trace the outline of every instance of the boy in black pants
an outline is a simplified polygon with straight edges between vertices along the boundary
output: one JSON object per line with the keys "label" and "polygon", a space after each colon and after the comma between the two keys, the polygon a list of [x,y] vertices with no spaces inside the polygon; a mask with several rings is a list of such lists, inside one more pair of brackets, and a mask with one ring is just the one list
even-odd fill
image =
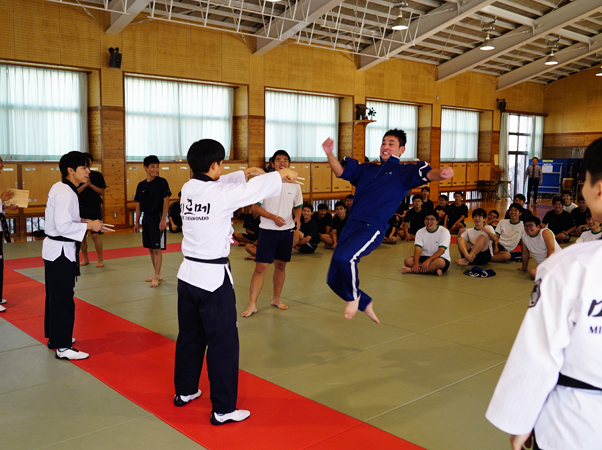
{"label": "boy in black pants", "polygon": [[136,209],[136,222],[134,228],[136,234],[140,229],[140,215],[144,213],[142,220],[143,242],[143,247],[148,248],[154,269],[154,276],[145,280],[150,283],[151,288],[158,287],[161,280],[162,250],[166,250],[166,232],[167,224],[166,220],[169,207],[169,200],[171,193],[168,183],[164,178],[158,176],[160,163],[158,158],[153,154],[144,159],[143,165],[148,177],[138,184],[134,200],[137,202]]}

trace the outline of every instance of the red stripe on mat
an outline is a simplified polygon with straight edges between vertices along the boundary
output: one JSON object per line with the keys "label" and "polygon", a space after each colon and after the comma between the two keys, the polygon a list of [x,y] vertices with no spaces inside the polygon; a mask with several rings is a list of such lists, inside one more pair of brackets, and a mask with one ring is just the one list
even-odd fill
{"label": "red stripe on mat", "polygon": [[[210,425],[209,418],[211,408],[206,370],[201,381],[202,397],[183,408],[173,407],[173,369],[176,342],[160,335],[76,298],[76,317],[74,333],[78,340],[77,346],[92,355],[90,359],[73,363],[81,368],[188,437],[210,450],[254,449],[261,450],[283,450],[309,449],[313,450],[386,449],[421,450],[421,448],[374,427],[245,372],[240,370],[238,407],[251,410],[253,416],[243,423],[218,427]],[[9,301],[7,310],[2,317],[42,343],[46,343],[43,333],[44,285],[7,268],[4,278],[4,292]],[[135,251],[125,249],[130,257]]]}

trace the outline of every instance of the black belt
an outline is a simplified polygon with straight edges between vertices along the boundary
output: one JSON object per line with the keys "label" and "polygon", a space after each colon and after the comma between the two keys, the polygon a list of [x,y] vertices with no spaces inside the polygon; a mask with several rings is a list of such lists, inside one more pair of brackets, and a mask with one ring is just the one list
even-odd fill
{"label": "black belt", "polygon": [[561,386],[582,389],[600,391],[602,391],[602,388],[597,387],[562,374],[559,374],[559,378],[557,384]]}
{"label": "black belt", "polygon": [[215,264],[228,264],[229,266],[229,259],[228,257],[224,257],[215,259],[208,260],[195,258],[189,256],[185,256],[185,259],[200,263]]}
{"label": "black belt", "polygon": [[76,277],[81,275],[80,268],[80,262],[79,255],[81,246],[81,242],[73,239],[62,236],[53,236],[47,235],[48,238],[52,240],[64,242],[71,242],[75,243],[75,247],[76,257],[75,263],[77,267],[76,270]]}

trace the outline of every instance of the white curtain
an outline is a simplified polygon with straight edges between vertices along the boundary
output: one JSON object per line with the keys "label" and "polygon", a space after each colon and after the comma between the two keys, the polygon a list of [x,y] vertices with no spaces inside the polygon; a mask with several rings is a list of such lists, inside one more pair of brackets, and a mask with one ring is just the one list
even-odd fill
{"label": "white curtain", "polygon": [[544,116],[533,116],[531,133],[531,137],[529,149],[529,159],[536,157],[541,160],[542,157],[543,136],[544,120]]}
{"label": "white curtain", "polygon": [[335,142],[335,155],[337,151],[339,112],[339,98],[268,91],[265,96],[265,149],[266,161],[277,150],[282,149],[287,151],[293,160],[300,161],[323,161],[327,160],[321,145],[330,136]]}
{"label": "white curtain", "polygon": [[478,161],[479,116],[479,112],[474,111],[447,109],[442,109],[441,136],[441,152],[440,157],[441,161]]}
{"label": "white curtain", "polygon": [[0,65],[0,153],[5,159],[32,160],[58,160],[64,154],[70,151],[88,151],[87,117],[87,73],[65,71],[18,66]]}
{"label": "white curtain", "polygon": [[418,106],[372,101],[367,101],[366,106],[374,109],[377,113],[375,117],[376,122],[368,125],[366,129],[366,156],[371,160],[378,160],[380,156],[380,148],[384,134],[389,130],[394,129],[401,129],[406,132],[407,141],[405,146],[406,150],[400,159],[403,161],[411,161],[417,157],[418,119]]}
{"label": "white curtain", "polygon": [[228,160],[232,143],[233,88],[130,77],[126,77],[125,83],[126,125],[126,160],[141,160],[152,154],[158,156],[160,160],[171,160],[184,159],[191,144],[196,141],[208,138],[216,140],[224,146]]}
{"label": "white curtain", "polygon": [[[503,170],[503,175],[501,179],[503,181],[508,181],[508,152],[509,130],[509,113],[501,113],[499,148],[498,164]],[[504,199],[506,195],[504,191],[504,184],[500,184],[498,187],[498,198]]]}

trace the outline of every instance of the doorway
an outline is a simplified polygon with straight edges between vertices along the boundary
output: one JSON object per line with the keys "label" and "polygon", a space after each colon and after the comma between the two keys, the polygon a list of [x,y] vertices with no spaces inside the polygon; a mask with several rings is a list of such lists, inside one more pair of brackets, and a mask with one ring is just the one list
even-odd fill
{"label": "doorway", "polygon": [[528,165],[528,152],[508,151],[508,177],[509,185],[508,194],[513,198],[518,194],[525,194],[526,169]]}

